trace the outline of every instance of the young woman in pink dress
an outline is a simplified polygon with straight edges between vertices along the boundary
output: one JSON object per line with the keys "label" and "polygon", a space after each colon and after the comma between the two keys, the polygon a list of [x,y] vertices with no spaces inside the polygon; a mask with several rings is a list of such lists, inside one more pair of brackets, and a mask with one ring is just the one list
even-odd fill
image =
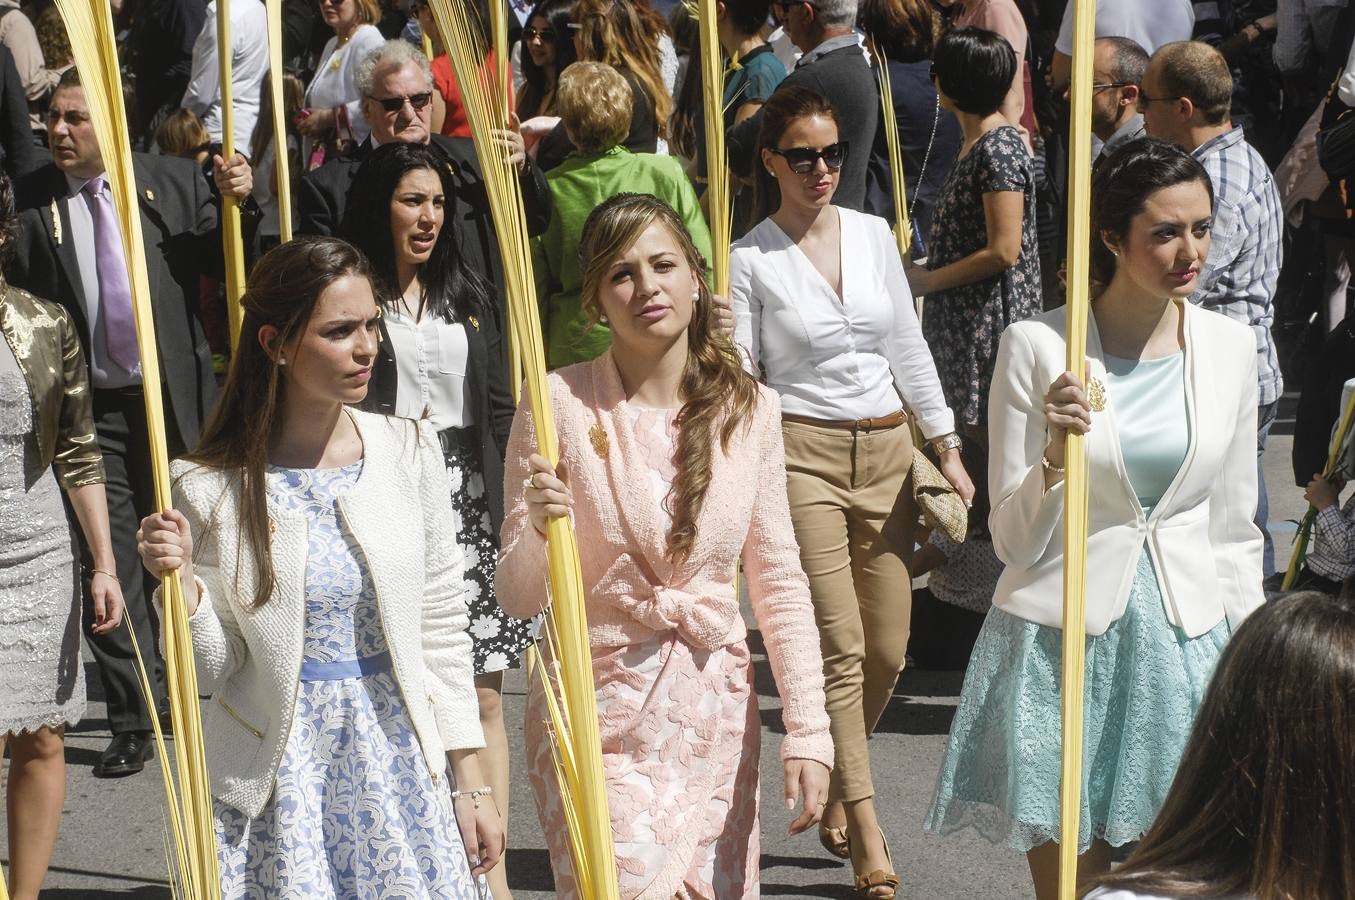
{"label": "young woman in pink dress", "polygon": [[[547,606],[545,525],[550,516],[572,515],[579,538],[611,818],[623,898],[742,898],[757,897],[759,719],[749,654],[734,578],[739,561],[782,701],[786,735],[782,747],[787,807],[803,806],[789,830],[799,832],[819,821],[834,752],[824,702],[819,637],[788,511],[778,397],[742,371],[727,337],[720,333],[699,254],[674,210],[650,195],[620,194],[599,206],[586,221],[580,243],[584,309],[610,323],[612,349],[592,361],[557,370],[550,377],[551,400],[560,438],[561,465],[555,470],[537,452],[534,424],[527,406],[519,408],[508,447],[505,495],[509,501],[496,586],[506,612],[527,618]],[[529,696],[526,729],[528,763],[560,897],[576,897],[564,819],[559,799],[542,685],[538,679]]]}

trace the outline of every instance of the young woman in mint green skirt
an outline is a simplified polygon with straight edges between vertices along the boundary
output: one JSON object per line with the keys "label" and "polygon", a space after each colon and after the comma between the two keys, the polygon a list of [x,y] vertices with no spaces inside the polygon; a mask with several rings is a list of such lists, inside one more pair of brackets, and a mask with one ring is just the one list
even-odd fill
{"label": "young woman in mint green skirt", "polygon": [[[1084,762],[1079,847],[1082,878],[1108,871],[1110,848],[1136,840],[1146,831],[1165,798],[1213,667],[1233,628],[1262,603],[1261,536],[1252,521],[1257,496],[1255,450],[1257,388],[1255,339],[1249,327],[1187,302],[1201,280],[1227,276],[1208,268],[1214,202],[1209,178],[1197,160],[1170,144],[1145,139],[1121,148],[1102,166],[1093,188],[1093,277],[1099,287],[1088,322],[1086,371],[1066,372],[1064,309],[1010,326],[1002,338],[990,399],[992,534],[1004,571],[970,663],[926,828],[939,834],[971,825],[993,841],[1027,853],[1038,900],[1057,895],[1061,721],[1060,696],[1065,434],[1085,433],[1091,489],[1088,519]],[[1240,233],[1211,236],[1216,241],[1248,240]]]}

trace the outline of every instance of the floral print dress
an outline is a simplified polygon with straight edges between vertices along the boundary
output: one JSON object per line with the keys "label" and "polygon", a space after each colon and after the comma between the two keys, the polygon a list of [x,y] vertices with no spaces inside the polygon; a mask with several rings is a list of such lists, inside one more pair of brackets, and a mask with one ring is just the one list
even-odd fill
{"label": "floral print dress", "polygon": [[942,189],[932,218],[927,268],[935,270],[969,256],[985,247],[988,239],[984,209],[984,194],[998,192],[1022,192],[1025,198],[1020,255],[1016,264],[998,275],[953,288],[931,292],[926,296],[922,328],[934,359],[946,400],[960,424],[979,425],[987,422],[987,396],[996,361],[1000,337],[1005,327],[1041,312],[1041,272],[1038,251],[1034,177],[1031,158],[1016,128],[1003,126],[983,134],[967,154],[957,158]]}
{"label": "floral print dress", "polygon": [[267,476],[270,500],[306,516],[309,524],[304,649],[294,715],[273,793],[262,812],[252,819],[218,800],[214,801],[223,897],[265,900],[380,900],[397,897],[425,900],[470,900],[484,896],[472,876],[447,789],[433,784],[391,667],[374,586],[357,544],[336,513],[336,498],[352,488],[362,463],[329,470],[271,468]]}

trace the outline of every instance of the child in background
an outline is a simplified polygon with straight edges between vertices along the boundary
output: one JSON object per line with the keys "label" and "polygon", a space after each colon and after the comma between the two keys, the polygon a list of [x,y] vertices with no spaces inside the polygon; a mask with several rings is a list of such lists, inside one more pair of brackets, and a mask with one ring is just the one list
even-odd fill
{"label": "child in background", "polygon": [[[193,161],[201,168],[207,165],[212,149],[210,137],[201,119],[189,109],[180,108],[168,115],[156,130],[154,141],[162,155],[176,157]],[[200,313],[207,339],[213,354],[214,368],[218,375],[225,374],[226,355],[229,351],[229,333],[224,303],[219,280],[201,274],[199,293]]]}
{"label": "child in background", "polygon": [[1341,506],[1339,500],[1340,493],[1346,485],[1346,479],[1339,473],[1329,480],[1316,473],[1307,486],[1304,496],[1318,512],[1315,522],[1311,546],[1294,587],[1299,590],[1316,590],[1333,595],[1340,595],[1343,581],[1355,575],[1355,493]]}
{"label": "child in background", "polygon": [[205,126],[199,117],[189,109],[180,108],[168,116],[161,124],[155,133],[155,143],[163,155],[193,160],[200,166],[205,164],[209,156],[211,148],[211,141]]}
{"label": "child in background", "polygon": [[976,639],[989,608],[1003,565],[994,552],[992,540],[972,533],[964,543],[954,543],[937,528],[914,554],[911,569],[914,579],[927,575],[926,587],[914,588],[910,637],[907,651],[913,666],[924,670],[953,671],[966,669]]}
{"label": "child in background", "polygon": [[[254,198],[263,212],[254,239],[250,244],[251,257],[256,259],[280,242],[280,216],[279,212],[275,133],[273,123],[273,104],[270,73],[265,77],[261,87],[260,113],[251,141],[250,156],[255,172]],[[297,76],[286,72],[283,77],[282,89],[286,143],[288,178],[293,186],[301,171],[301,140],[295,124],[303,105],[305,86]]]}

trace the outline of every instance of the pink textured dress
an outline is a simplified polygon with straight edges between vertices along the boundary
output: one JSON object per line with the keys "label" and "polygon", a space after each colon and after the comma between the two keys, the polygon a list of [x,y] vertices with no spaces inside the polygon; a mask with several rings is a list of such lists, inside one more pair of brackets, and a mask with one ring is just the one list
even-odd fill
{"label": "pink textured dress", "polygon": [[[808,592],[787,510],[777,400],[765,390],[750,426],[737,432],[727,454],[716,452],[692,558],[675,568],[662,557],[671,519],[664,503],[673,477],[674,411],[640,409],[627,404],[608,354],[550,376],[562,456],[572,489],[586,591],[609,804],[622,898],[749,898],[758,896],[759,825],[758,818],[759,719],[746,635],[732,579],[742,557],[752,603],[783,701],[787,736],[781,755],[832,764],[833,752],[823,705],[821,655]],[[520,408],[508,449],[507,497],[511,499],[497,581],[510,613],[526,616],[544,605],[544,542],[527,519],[520,489],[535,442],[530,413]],[[529,692],[526,727],[529,772],[550,851],[558,896],[577,897],[548,731],[543,688],[538,678]]]}

